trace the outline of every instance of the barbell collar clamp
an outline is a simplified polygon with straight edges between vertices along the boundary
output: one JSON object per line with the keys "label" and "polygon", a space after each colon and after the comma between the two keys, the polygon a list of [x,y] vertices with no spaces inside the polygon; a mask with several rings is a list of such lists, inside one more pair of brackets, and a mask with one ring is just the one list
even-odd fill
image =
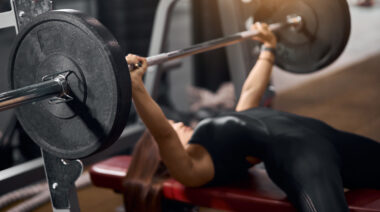
{"label": "barbell collar clamp", "polygon": [[49,101],[50,104],[59,104],[68,102],[73,100],[73,96],[72,98],[69,94],[68,77],[71,73],[72,75],[72,71],[65,71],[60,73],[49,75],[47,75],[42,78],[42,81],[51,80],[53,80],[60,84],[62,87],[62,91],[60,95],[58,96],[52,97]]}
{"label": "barbell collar clamp", "polygon": [[287,24],[290,25],[291,29],[297,31],[298,31],[302,28],[303,24],[303,20],[302,16],[300,16],[296,14],[291,14],[287,16],[286,19]]}

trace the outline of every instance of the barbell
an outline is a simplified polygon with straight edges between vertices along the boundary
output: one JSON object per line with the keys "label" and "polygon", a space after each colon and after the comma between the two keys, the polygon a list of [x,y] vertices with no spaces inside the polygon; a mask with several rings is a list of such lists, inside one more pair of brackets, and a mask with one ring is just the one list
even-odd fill
{"label": "barbell", "polygon": [[[109,31],[96,19],[74,10],[59,10],[45,13],[32,20],[18,35],[11,52],[8,71],[10,83],[13,90],[0,94],[0,111],[16,107],[16,114],[22,126],[34,141],[46,151],[58,157],[68,159],[78,159],[87,157],[113,144],[118,138],[126,125],[131,103],[131,83],[128,66],[117,42]],[[312,4],[313,0],[289,0],[289,4],[284,3],[277,6],[275,15],[269,15],[267,20],[263,15],[257,16],[258,21],[270,23],[270,29],[276,33],[279,41],[276,64],[289,72],[306,73],[315,71],[328,65],[340,55],[348,39],[350,30],[350,18],[345,0],[325,0],[327,12]],[[257,31],[245,31],[229,36],[182,49],[146,58],[149,65],[156,65],[171,60],[208,51],[237,43],[257,35]],[[337,17],[333,26],[325,17],[324,12]],[[297,3],[304,6],[288,7]]]}

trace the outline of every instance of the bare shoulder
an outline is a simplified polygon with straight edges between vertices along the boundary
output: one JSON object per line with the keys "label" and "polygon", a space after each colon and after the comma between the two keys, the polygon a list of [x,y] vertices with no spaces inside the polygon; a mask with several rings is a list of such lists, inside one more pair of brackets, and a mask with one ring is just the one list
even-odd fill
{"label": "bare shoulder", "polygon": [[192,158],[193,164],[193,170],[195,173],[198,179],[197,180],[196,186],[200,186],[205,184],[211,181],[214,177],[215,172],[214,167],[214,165],[211,157],[207,150],[201,145],[197,144],[188,144],[186,148],[186,151],[191,158]]}

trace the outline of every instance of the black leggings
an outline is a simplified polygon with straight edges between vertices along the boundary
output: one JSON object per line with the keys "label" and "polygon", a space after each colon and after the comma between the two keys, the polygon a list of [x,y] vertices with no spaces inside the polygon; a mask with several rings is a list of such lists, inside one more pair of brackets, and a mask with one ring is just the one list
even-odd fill
{"label": "black leggings", "polygon": [[349,211],[345,198],[343,188],[371,188],[380,189],[380,144],[370,139],[353,134],[339,131],[334,131],[332,137],[328,138],[313,134],[308,137],[307,142],[299,142],[294,138],[276,143],[271,152],[270,159],[265,162],[266,168],[269,175],[274,182],[287,193],[289,199],[299,211],[337,212],[342,211]]}

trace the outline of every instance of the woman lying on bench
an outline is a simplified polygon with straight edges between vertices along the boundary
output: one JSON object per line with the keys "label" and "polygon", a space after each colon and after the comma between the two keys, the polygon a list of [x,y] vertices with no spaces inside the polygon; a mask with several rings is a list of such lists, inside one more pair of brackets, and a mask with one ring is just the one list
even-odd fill
{"label": "woman lying on bench", "polygon": [[[350,188],[367,187],[380,189],[380,144],[367,138],[334,129],[321,121],[271,109],[259,107],[259,102],[269,82],[275,56],[272,51],[276,46],[276,38],[267,25],[257,23],[252,27],[261,33],[252,39],[261,41],[264,46],[257,62],[245,82],[235,112],[228,113],[216,118],[209,118],[200,122],[194,130],[180,123],[174,123],[168,120],[154,100],[150,97],[144,86],[142,78],[147,68],[146,59],[133,55],[127,55],[128,64],[143,63],[142,67],[131,72],[134,103],[140,116],[150,133],[144,135],[135,148],[132,162],[125,183],[125,198],[127,211],[152,211],[154,206],[159,211],[159,199],[160,183],[166,175],[159,163],[161,158],[172,177],[186,186],[193,187],[221,185],[244,179],[248,169],[259,162],[263,162],[270,177],[277,185],[285,191],[289,199],[299,211],[337,212],[349,210],[344,195],[344,187]],[[161,176],[153,179],[153,174]]]}

